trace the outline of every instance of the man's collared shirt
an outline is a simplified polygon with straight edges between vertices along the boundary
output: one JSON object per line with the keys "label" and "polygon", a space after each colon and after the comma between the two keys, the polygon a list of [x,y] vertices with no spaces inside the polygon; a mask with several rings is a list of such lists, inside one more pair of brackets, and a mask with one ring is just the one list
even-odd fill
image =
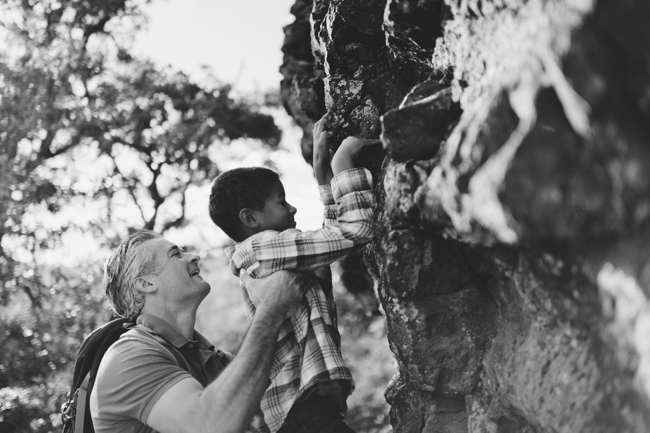
{"label": "man's collared shirt", "polygon": [[[142,315],[137,318],[138,326],[126,333],[108,349],[101,362],[91,396],[90,405],[94,428],[97,433],[137,432],[148,433],[155,431],[145,424],[151,410],[160,397],[174,385],[184,379],[193,377],[205,387],[220,374],[224,367],[215,355],[222,355],[200,333],[194,331],[193,340],[189,340],[164,321],[152,315]],[[181,367],[171,350],[179,350],[187,365]]]}
{"label": "man's collared shirt", "polygon": [[[238,277],[240,269],[244,269],[252,278],[263,278],[279,270],[312,270],[315,276],[312,286],[307,292],[297,313],[282,325],[270,375],[271,384],[262,398],[261,407],[262,416],[256,416],[253,425],[263,433],[274,433],[279,429],[295,401],[317,388],[338,390],[346,395],[354,388],[351,374],[342,357],[340,347],[340,337],[337,327],[336,306],[333,299],[330,269],[328,265],[358,249],[370,241],[373,235],[372,221],[374,198],[371,175],[366,169],[351,169],[334,176],[330,186],[319,186],[320,196],[324,206],[324,227],[310,232],[291,229],[280,232],[270,230],[259,233],[226,249],[226,254],[230,261],[230,271]],[[246,288],[242,285],[242,294],[249,321],[254,317],[255,307]]]}
{"label": "man's collared shirt", "polygon": [[190,370],[190,374],[196,379],[205,387],[215,379],[222,372],[225,367],[220,360],[226,355],[216,348],[196,330],[193,331],[193,340],[189,340],[164,321],[152,315],[142,315],[137,318],[136,323],[143,329],[161,337],[176,348],[180,352],[187,363]]}

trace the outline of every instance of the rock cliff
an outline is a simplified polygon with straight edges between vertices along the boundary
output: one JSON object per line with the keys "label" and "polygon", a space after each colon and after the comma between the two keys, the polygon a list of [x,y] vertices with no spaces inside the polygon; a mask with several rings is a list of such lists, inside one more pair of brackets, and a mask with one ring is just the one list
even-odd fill
{"label": "rock cliff", "polygon": [[286,109],[304,130],[303,155],[310,161],[312,124],[326,112],[335,147],[349,134],[382,139],[384,152],[373,151],[363,157],[377,181],[376,240],[364,253],[389,325],[389,341],[400,369],[386,391],[394,431],[402,433],[650,432],[650,114],[650,2],[640,0],[297,0],[292,10],[297,20],[285,28],[282,96]]}

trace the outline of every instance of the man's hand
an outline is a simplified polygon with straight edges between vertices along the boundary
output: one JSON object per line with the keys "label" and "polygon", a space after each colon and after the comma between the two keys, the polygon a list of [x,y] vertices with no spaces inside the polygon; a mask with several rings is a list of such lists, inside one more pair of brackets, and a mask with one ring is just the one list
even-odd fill
{"label": "man's hand", "polygon": [[257,309],[267,308],[276,313],[282,315],[284,319],[288,318],[297,312],[301,301],[305,293],[311,285],[311,274],[307,272],[288,271],[284,270],[278,271],[265,278],[259,279],[253,279],[243,270],[240,271],[240,279],[247,289],[250,296]]}
{"label": "man's hand", "polygon": [[380,142],[376,139],[367,139],[356,137],[347,137],[341,144],[334,156],[331,165],[334,175],[337,175],[342,172],[356,167],[355,161],[361,149],[365,146]]}
{"label": "man's hand", "polygon": [[331,137],[331,133],[323,130],[327,114],[325,114],[320,120],[315,123],[313,130],[313,166],[315,176],[319,185],[328,185],[333,177],[333,173],[330,163],[330,152],[328,143],[328,139]]}

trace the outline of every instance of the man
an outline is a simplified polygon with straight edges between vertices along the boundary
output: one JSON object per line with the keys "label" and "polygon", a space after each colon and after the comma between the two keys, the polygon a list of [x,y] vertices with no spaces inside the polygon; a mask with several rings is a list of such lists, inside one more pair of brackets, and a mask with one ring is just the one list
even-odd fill
{"label": "man", "polygon": [[[186,253],[153,231],[140,231],[126,238],[106,262],[104,284],[107,295],[118,315],[135,319],[139,326],[128,332],[108,350],[101,363],[90,399],[90,405],[95,431],[100,432],[241,432],[247,428],[267,386],[270,368],[281,323],[295,312],[309,283],[306,274],[279,272],[264,280],[254,281],[246,275],[242,275],[243,282],[252,289],[257,302],[257,313],[237,355],[225,370],[213,353],[213,348],[194,328],[197,308],[209,292],[211,286],[200,277],[199,256]],[[182,354],[191,373],[182,368],[166,346],[172,346]]]}

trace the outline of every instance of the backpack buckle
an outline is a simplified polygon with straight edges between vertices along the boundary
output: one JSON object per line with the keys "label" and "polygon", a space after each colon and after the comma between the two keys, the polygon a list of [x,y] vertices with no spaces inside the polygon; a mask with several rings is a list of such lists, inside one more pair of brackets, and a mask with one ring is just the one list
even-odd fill
{"label": "backpack buckle", "polygon": [[64,425],[73,422],[76,416],[76,402],[78,395],[78,389],[72,397],[69,391],[66,396],[67,400],[62,404],[61,409],[61,419]]}

